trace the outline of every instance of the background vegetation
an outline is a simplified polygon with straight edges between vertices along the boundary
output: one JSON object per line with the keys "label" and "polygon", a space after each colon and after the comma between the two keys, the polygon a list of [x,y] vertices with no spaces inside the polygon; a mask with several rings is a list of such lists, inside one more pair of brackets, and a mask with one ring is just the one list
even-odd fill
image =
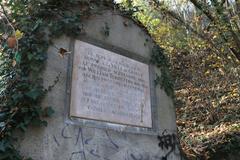
{"label": "background vegetation", "polygon": [[182,146],[189,159],[211,159],[215,160],[222,159],[238,159],[240,151],[240,69],[239,61],[240,43],[240,0],[232,0],[171,0],[173,1],[163,0],[159,1],[155,0],[143,1],[145,0],[123,0],[121,4],[125,9],[132,13],[134,17],[142,22],[148,29],[157,42],[164,48],[170,58],[172,74],[175,80],[175,103],[177,114],[177,124]]}

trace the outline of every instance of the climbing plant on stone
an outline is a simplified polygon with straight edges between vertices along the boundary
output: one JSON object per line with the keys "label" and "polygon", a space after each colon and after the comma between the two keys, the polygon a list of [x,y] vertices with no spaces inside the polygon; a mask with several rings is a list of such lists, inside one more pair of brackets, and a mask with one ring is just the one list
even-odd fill
{"label": "climbing plant on stone", "polygon": [[[56,1],[52,0],[46,1],[34,0],[26,1],[17,0],[13,1],[1,1],[1,24],[0,32],[1,36],[0,65],[0,119],[0,159],[5,160],[16,160],[27,159],[21,156],[14,146],[16,140],[12,133],[16,130],[19,129],[25,132],[30,124],[40,126],[47,126],[47,122],[42,118],[46,116],[51,116],[53,109],[48,106],[40,106],[40,102],[48,90],[43,87],[40,73],[44,66],[44,63],[47,57],[46,52],[53,38],[66,34],[72,36],[76,36],[79,32],[80,14],[76,14],[66,8],[74,5],[80,2],[70,1]],[[80,13],[89,12],[89,10],[85,10]],[[89,7],[90,7],[88,3],[84,3]]]}
{"label": "climbing plant on stone", "polygon": [[[81,25],[81,20],[95,13],[99,10],[109,6],[113,8],[112,2],[107,0],[97,1],[91,3],[87,0],[60,0],[12,0],[6,1],[0,0],[1,5],[0,14],[0,36],[1,41],[0,50],[0,138],[0,160],[26,160],[27,158],[20,155],[19,151],[15,147],[17,140],[13,133],[19,129],[24,132],[27,130],[30,125],[47,126],[47,122],[44,117],[51,116],[54,112],[51,106],[41,106],[41,101],[47,93],[53,86],[50,86],[44,89],[41,72],[44,68],[44,65],[47,58],[47,50],[50,45],[52,45],[52,40],[61,36],[66,35],[73,38],[79,35],[83,29]],[[63,57],[71,52],[59,46],[57,48],[59,55]],[[106,23],[105,30],[106,36],[111,34]],[[57,82],[56,80],[53,84]]]}

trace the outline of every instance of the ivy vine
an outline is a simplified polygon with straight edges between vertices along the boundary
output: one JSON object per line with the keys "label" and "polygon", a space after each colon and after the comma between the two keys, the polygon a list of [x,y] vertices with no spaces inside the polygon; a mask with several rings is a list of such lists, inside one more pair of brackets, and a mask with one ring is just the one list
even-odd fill
{"label": "ivy vine", "polygon": [[[43,117],[52,115],[54,111],[50,106],[40,106],[40,102],[46,94],[51,86],[46,89],[43,86],[43,81],[40,74],[44,67],[44,64],[47,58],[47,48],[52,44],[51,40],[64,34],[73,37],[77,36],[81,31],[80,24],[81,20],[80,17],[88,15],[94,10],[89,1],[65,0],[14,0],[4,1],[0,0],[1,4],[1,19],[0,32],[1,36],[0,57],[0,136],[0,160],[27,160],[27,158],[23,157],[15,147],[16,139],[13,135],[15,130],[19,129],[25,132],[30,125],[47,126],[47,122],[43,118]],[[75,12],[71,10],[80,4],[86,8],[80,8],[80,12]],[[68,51],[61,48],[59,50],[61,55]]]}
{"label": "ivy vine", "polygon": [[[54,112],[51,106],[41,106],[41,101],[47,93],[52,87],[44,88],[43,83],[40,72],[44,69],[44,65],[47,58],[47,49],[52,43],[52,39],[59,37],[64,34],[71,37],[75,37],[79,35],[83,29],[80,24],[82,19],[89,15],[96,13],[98,9],[108,7],[113,3],[109,0],[101,0],[92,2],[88,0],[10,0],[6,1],[0,0],[1,5],[0,14],[0,87],[0,160],[30,160],[31,158],[22,157],[14,145],[17,141],[13,134],[15,130],[19,129],[25,132],[30,125],[47,126],[47,122],[43,117],[51,116]],[[172,94],[172,83],[168,81],[169,77],[167,68],[170,67],[165,64],[165,57],[161,57],[163,54],[160,48],[153,49],[153,62],[160,67],[162,73],[160,81],[167,93]],[[62,56],[68,51],[60,47],[57,52]],[[109,34],[108,27],[106,31],[106,34]]]}
{"label": "ivy vine", "polygon": [[169,58],[164,53],[164,49],[160,47],[157,45],[155,45],[152,50],[152,54],[151,59],[152,64],[153,64],[160,69],[161,73],[161,75],[156,74],[155,84],[161,86],[161,88],[165,90],[166,94],[172,98],[174,97],[174,83],[172,78],[171,73],[169,69],[170,67]]}
{"label": "ivy vine", "polygon": [[[174,98],[174,82],[172,78],[170,70],[170,66],[169,57],[164,53],[164,49],[159,46],[157,44],[153,46],[151,58],[151,63],[156,66],[161,71],[161,75],[156,74],[155,85],[160,85],[161,88],[164,89],[164,90],[169,97]],[[138,6],[134,6],[132,0],[127,0],[125,6],[120,6],[123,11],[124,11],[124,15],[127,17],[130,17],[140,26],[148,33],[148,30],[138,21],[136,15],[135,17],[135,13],[139,12],[141,10]],[[146,42],[143,44],[145,45],[148,40],[146,38]]]}

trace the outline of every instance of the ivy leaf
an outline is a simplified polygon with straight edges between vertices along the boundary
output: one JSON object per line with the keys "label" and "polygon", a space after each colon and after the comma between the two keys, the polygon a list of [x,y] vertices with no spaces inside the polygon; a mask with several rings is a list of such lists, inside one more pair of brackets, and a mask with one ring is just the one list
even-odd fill
{"label": "ivy leaf", "polygon": [[42,23],[43,23],[41,19],[40,19],[36,21],[36,23],[33,28],[32,31],[36,31]]}
{"label": "ivy leaf", "polygon": [[0,140],[0,151],[5,152],[8,147],[9,147],[9,142],[5,140]]}
{"label": "ivy leaf", "polygon": [[32,60],[34,56],[33,54],[28,54],[27,56],[29,60]]}
{"label": "ivy leaf", "polygon": [[12,96],[12,97],[14,101],[15,102],[21,99],[23,96],[21,93],[14,93]]}
{"label": "ivy leaf", "polygon": [[6,126],[6,123],[4,122],[0,122],[0,128],[2,128]]}
{"label": "ivy leaf", "polygon": [[6,148],[6,146],[4,142],[5,141],[0,141],[0,151],[5,152]]}
{"label": "ivy leaf", "polygon": [[18,52],[16,52],[15,55],[15,59],[17,64],[19,64],[21,61],[21,57],[22,57],[20,53]]}
{"label": "ivy leaf", "polygon": [[37,119],[33,119],[31,122],[32,125],[37,126],[43,126],[47,127],[48,123],[46,122],[48,121],[42,120],[39,118],[35,118]]}
{"label": "ivy leaf", "polygon": [[41,121],[41,125],[47,127],[48,124],[47,121]]}
{"label": "ivy leaf", "polygon": [[17,128],[19,128],[24,132],[25,132],[27,128],[26,127],[26,126],[23,122],[21,123],[18,125],[17,124]]}
{"label": "ivy leaf", "polygon": [[34,100],[35,100],[41,95],[41,91],[37,89],[32,89],[32,90],[26,93],[25,95],[33,99]]}
{"label": "ivy leaf", "polygon": [[[0,112],[0,120],[1,122],[5,120],[7,116],[7,112]],[[1,126],[0,125],[0,127],[1,127]]]}
{"label": "ivy leaf", "polygon": [[54,113],[55,111],[51,108],[53,107],[46,107],[43,112],[44,112],[43,115],[47,117],[51,117]]}

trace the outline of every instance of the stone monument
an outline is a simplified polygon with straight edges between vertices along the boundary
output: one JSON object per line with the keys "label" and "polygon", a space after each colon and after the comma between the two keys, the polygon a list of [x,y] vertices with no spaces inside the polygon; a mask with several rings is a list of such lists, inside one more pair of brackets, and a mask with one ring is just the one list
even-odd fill
{"label": "stone monument", "polygon": [[80,41],[75,41],[74,56],[72,75],[70,110],[70,116],[72,116],[84,118],[129,125],[147,127],[152,127],[151,106],[150,101],[149,70],[148,65],[95,46],[91,44]]}
{"label": "stone monument", "polygon": [[[50,47],[48,51],[48,58],[45,70],[43,74],[45,86],[50,86],[58,74],[60,74],[60,80],[43,101],[43,105],[48,106],[52,106],[55,110],[53,117],[48,119],[48,128],[34,128],[25,134],[25,138],[21,139],[21,151],[24,155],[33,157],[36,160],[159,160],[168,153],[168,159],[175,160],[180,159],[180,154],[177,148],[172,149],[159,147],[159,142],[156,135],[176,134],[175,110],[171,99],[160,86],[156,86],[154,82],[157,73],[160,74],[160,70],[150,63],[152,49],[155,44],[145,30],[132,20],[118,14],[120,12],[109,9],[83,20],[82,24],[84,30],[79,37],[74,38],[64,36],[54,41],[54,46],[64,47],[72,53],[62,58],[58,56],[55,47]],[[109,29],[107,35],[102,32],[106,24]],[[167,140],[173,144],[175,138]],[[166,145],[161,141],[162,145]]]}

